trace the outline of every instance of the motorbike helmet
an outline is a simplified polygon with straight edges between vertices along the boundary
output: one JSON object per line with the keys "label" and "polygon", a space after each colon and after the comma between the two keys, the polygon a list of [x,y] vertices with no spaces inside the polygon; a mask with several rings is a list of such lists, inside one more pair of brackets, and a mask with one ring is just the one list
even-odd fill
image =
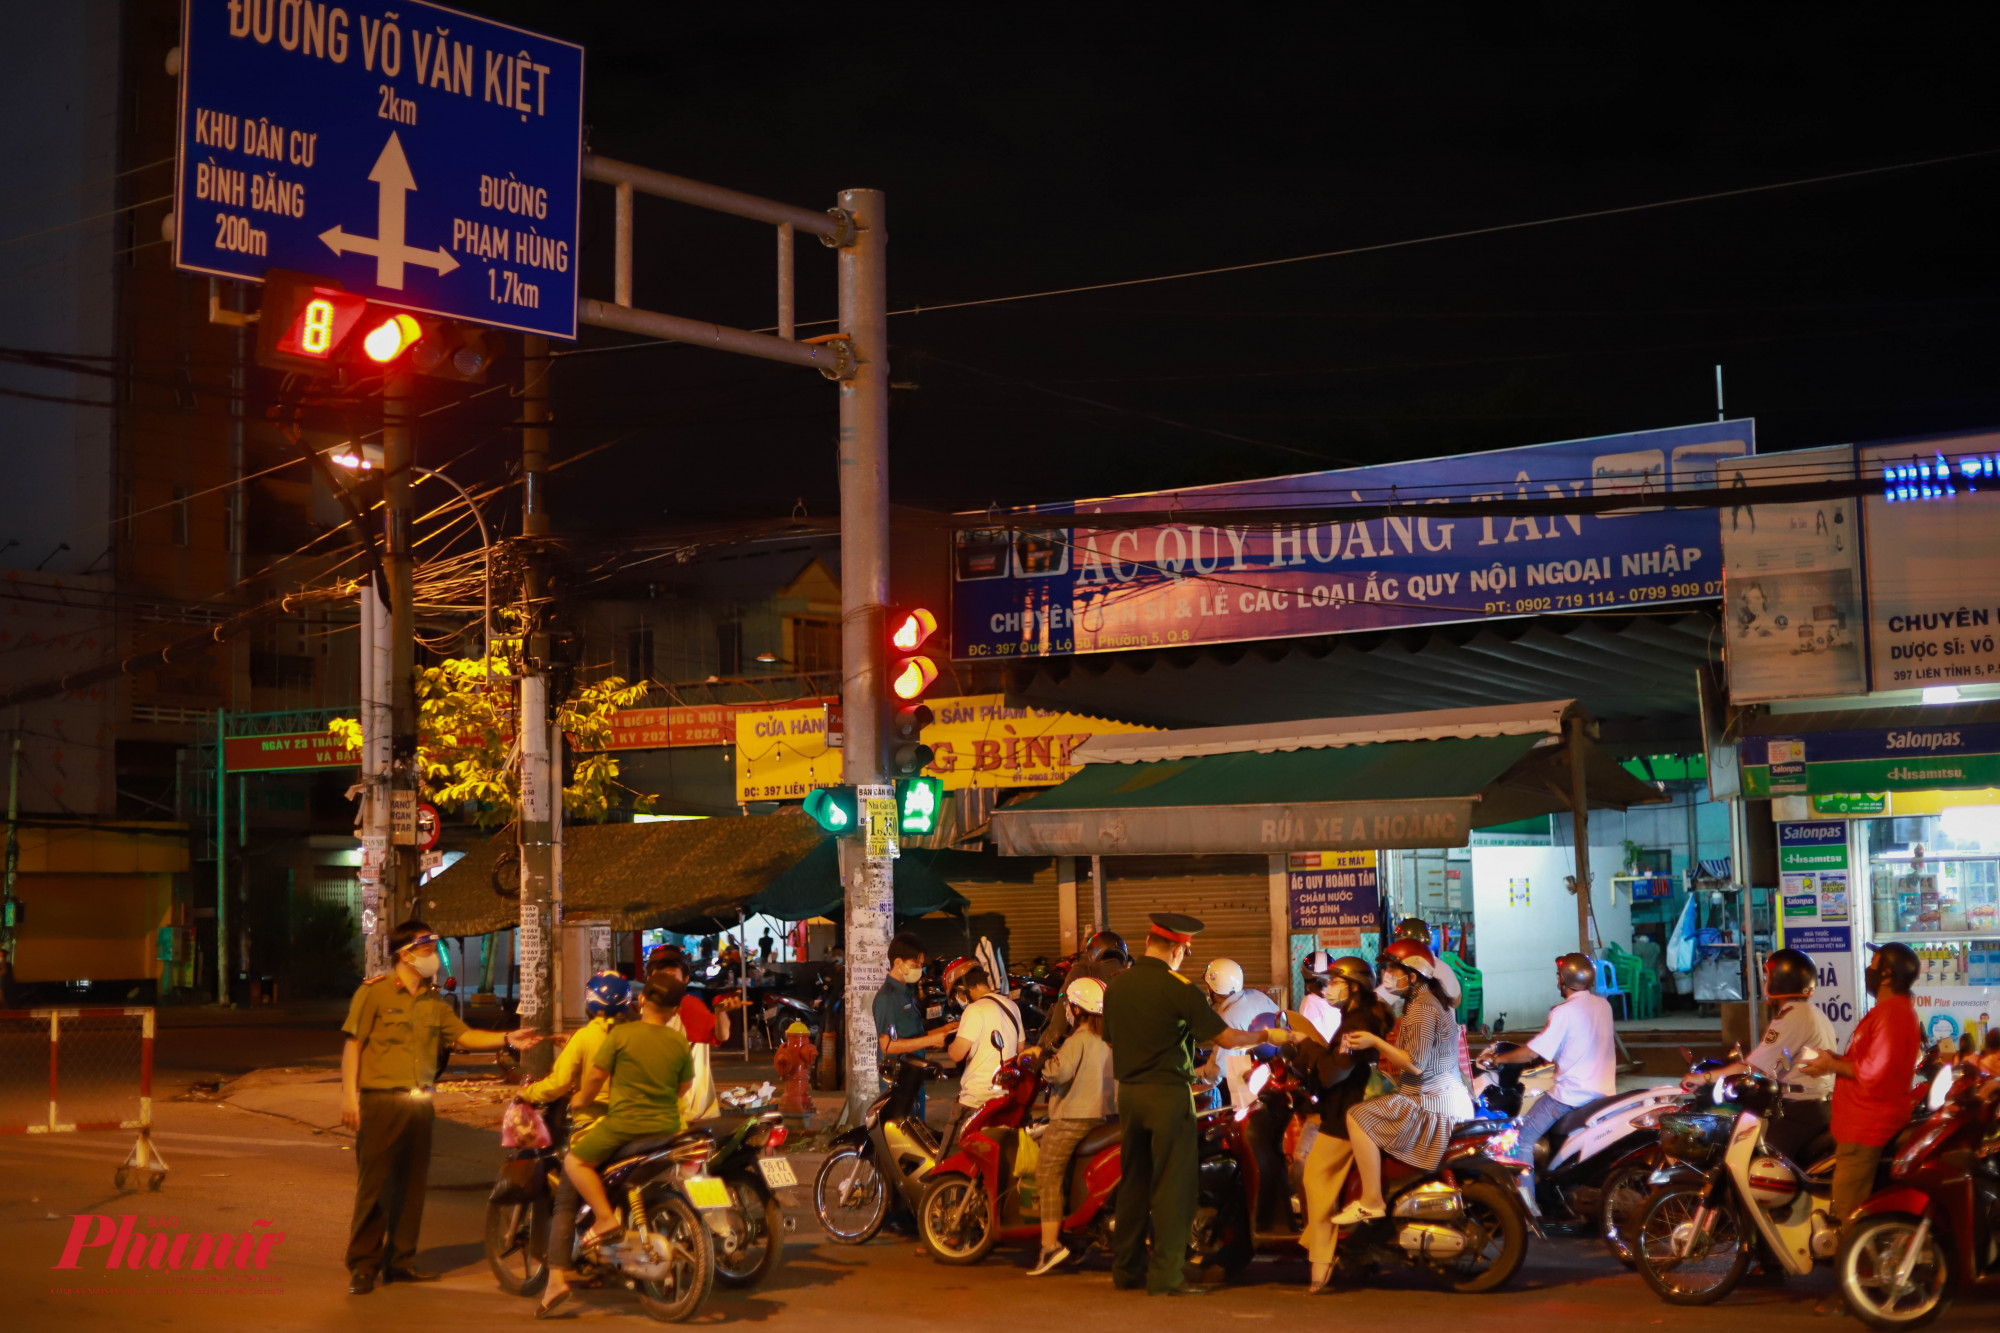
{"label": "motorbike helmet", "polygon": [[1864,978],[1871,994],[1878,989],[1885,975],[1890,981],[1896,993],[1907,995],[1922,971],[1922,965],[1917,955],[1908,945],[1900,943],[1868,946],[1874,953],[1866,968]]}
{"label": "motorbike helmet", "polygon": [[648,953],[646,960],[646,969],[648,973],[660,967],[671,967],[680,969],[683,973],[690,971],[685,951],[678,945],[662,944],[653,947]]}
{"label": "motorbike helmet", "polygon": [[1413,940],[1399,938],[1391,941],[1383,950],[1377,965],[1384,966],[1392,965],[1416,972],[1426,978],[1436,975],[1437,962],[1427,945]]}
{"label": "motorbike helmet", "polygon": [[1306,954],[1301,963],[1302,975],[1308,978],[1322,979],[1328,976],[1332,970],[1334,961],[1330,953],[1322,950],[1316,950]]}
{"label": "motorbike helmet", "polygon": [[626,1011],[630,1004],[630,983],[619,973],[606,971],[597,973],[586,984],[585,1010],[588,1017],[616,1016]]}
{"label": "motorbike helmet", "polygon": [[1083,954],[1092,961],[1103,961],[1106,957],[1115,956],[1119,961],[1130,963],[1130,952],[1121,936],[1109,930],[1098,930],[1085,943]]}
{"label": "motorbike helmet", "polygon": [[943,990],[948,996],[954,991],[960,979],[968,972],[980,965],[975,958],[960,957],[947,964],[941,975],[940,982]]}
{"label": "motorbike helmet", "polygon": [[1360,991],[1372,991],[1377,984],[1375,973],[1366,960],[1358,956],[1344,956],[1332,961],[1328,972],[1328,976],[1339,976]]}
{"label": "motorbike helmet", "polygon": [[1431,929],[1420,917],[1409,917],[1398,922],[1393,936],[1394,940],[1408,940],[1423,944],[1428,948],[1432,939]]}
{"label": "motorbike helmet", "polygon": [[1204,983],[1213,994],[1226,997],[1236,994],[1242,990],[1244,982],[1243,970],[1239,964],[1229,958],[1217,958],[1209,963],[1203,974]]}
{"label": "motorbike helmet", "polygon": [[1099,1015],[1103,1013],[1106,987],[1102,981],[1093,977],[1080,977],[1070,982],[1065,992],[1067,1000],[1086,1013]]}
{"label": "motorbike helmet", "polygon": [[1783,948],[1773,952],[1766,960],[1764,967],[1766,999],[1803,998],[1811,995],[1816,985],[1817,969],[1812,958],[1803,951],[1793,948]]}
{"label": "motorbike helmet", "polygon": [[1573,952],[1559,956],[1555,961],[1559,989],[1565,994],[1577,991],[1595,991],[1596,968],[1592,959],[1584,953]]}

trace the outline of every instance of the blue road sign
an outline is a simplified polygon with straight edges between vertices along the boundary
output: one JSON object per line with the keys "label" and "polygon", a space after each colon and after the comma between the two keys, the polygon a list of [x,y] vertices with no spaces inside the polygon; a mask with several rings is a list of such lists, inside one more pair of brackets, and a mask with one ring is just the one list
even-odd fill
{"label": "blue road sign", "polygon": [[316,3],[312,0],[187,0],[182,45],[180,158],[174,218],[175,263],[182,269],[254,281],[274,267],[311,273],[384,303],[464,321],[575,338],[584,48],[419,0]]}

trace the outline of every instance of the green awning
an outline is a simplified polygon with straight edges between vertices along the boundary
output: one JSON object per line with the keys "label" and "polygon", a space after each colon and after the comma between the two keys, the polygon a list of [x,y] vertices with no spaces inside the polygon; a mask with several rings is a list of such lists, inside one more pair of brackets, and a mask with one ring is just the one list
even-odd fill
{"label": "green awning", "polygon": [[[1513,721],[1485,716],[1463,723],[1489,734],[1437,734],[1458,719],[1445,719],[1428,733],[1398,717],[1396,727],[1354,732],[1359,743],[1324,740],[1303,723],[1300,735],[1248,739],[1225,729],[1143,734],[1127,750],[1147,754],[1182,752],[1147,762],[1089,762],[1082,772],[1059,786],[996,810],[992,828],[1003,855],[1176,854],[1455,847],[1467,845],[1472,830],[1569,809],[1571,743],[1561,724],[1566,707],[1522,734],[1490,734]],[[1589,806],[1621,808],[1668,799],[1586,742],[1583,761]],[[1425,734],[1423,739],[1358,740],[1368,735]],[[1117,746],[1099,751],[1115,758]]]}
{"label": "green awning", "polygon": [[[844,892],[840,879],[836,841],[826,839],[777,877],[745,906],[748,912],[766,914],[788,922],[839,913],[844,905]],[[907,852],[893,863],[893,887],[895,912],[898,917],[912,917],[940,911],[962,911],[969,901],[936,875],[919,856]]]}

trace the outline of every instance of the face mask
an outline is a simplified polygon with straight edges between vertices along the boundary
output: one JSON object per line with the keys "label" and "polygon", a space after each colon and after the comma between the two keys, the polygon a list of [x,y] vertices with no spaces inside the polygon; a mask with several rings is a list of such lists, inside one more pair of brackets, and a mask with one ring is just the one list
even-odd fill
{"label": "face mask", "polygon": [[403,961],[420,976],[427,979],[433,977],[441,968],[441,957],[436,952],[404,957]]}

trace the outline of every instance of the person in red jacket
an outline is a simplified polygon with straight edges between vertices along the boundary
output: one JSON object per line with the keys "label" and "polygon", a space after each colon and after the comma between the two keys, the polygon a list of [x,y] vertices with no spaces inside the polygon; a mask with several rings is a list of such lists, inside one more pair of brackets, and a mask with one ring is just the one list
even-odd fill
{"label": "person in red jacket", "polygon": [[1874,998],[1873,1008],[1862,1018],[1844,1055],[1818,1052],[1795,1068],[1807,1077],[1834,1076],[1830,1127],[1836,1143],[1831,1205],[1835,1221],[1843,1225],[1872,1192],[1876,1171],[1885,1146],[1909,1122],[1919,1095],[1913,1077],[1922,1056],[1922,1037],[1910,994],[1922,965],[1908,945],[1892,943],[1877,947],[1864,975],[1864,983]]}
{"label": "person in red jacket", "polygon": [[701,999],[685,990],[691,977],[689,963],[681,947],[670,945],[658,945],[651,950],[647,959],[647,979],[653,972],[664,969],[671,973],[678,998],[677,1012],[685,1035],[690,1043],[712,1045],[716,1043],[716,1023],[713,1013]]}

